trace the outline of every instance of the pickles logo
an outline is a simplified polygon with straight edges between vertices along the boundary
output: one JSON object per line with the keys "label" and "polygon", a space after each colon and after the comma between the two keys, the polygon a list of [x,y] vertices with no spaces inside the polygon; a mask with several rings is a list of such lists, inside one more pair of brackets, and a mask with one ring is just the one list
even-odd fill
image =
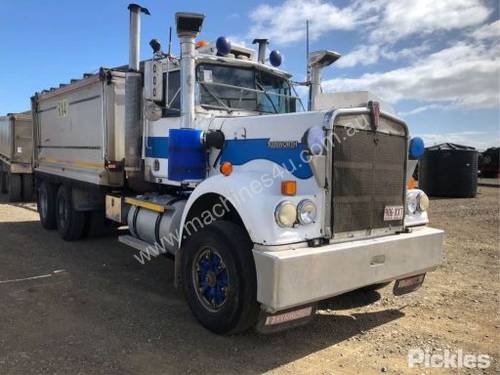
{"label": "pickles logo", "polygon": [[430,351],[419,348],[414,348],[409,350],[408,355],[408,365],[411,369],[418,365],[428,368],[465,368],[474,369],[472,368],[485,369],[491,366],[491,357],[486,354],[476,354],[464,353],[462,349],[458,349],[457,351],[453,351],[446,349],[437,353],[431,353]]}

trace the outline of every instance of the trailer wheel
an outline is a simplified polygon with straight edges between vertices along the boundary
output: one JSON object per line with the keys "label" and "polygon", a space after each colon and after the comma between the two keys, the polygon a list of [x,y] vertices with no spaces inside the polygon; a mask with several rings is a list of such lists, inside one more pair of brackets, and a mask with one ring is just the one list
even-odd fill
{"label": "trailer wheel", "polygon": [[7,193],[7,177],[6,172],[0,171],[0,193],[4,194]]}
{"label": "trailer wheel", "polygon": [[56,221],[56,201],[57,187],[54,185],[46,181],[41,181],[41,182],[38,188],[37,197],[37,206],[42,227],[48,230],[52,230],[57,228]]}
{"label": "trailer wheel", "polygon": [[29,202],[33,200],[33,176],[30,174],[23,174],[22,177],[22,199]]}
{"label": "trailer wheel", "polygon": [[57,192],[56,201],[56,220],[58,232],[63,239],[67,241],[74,241],[83,237],[85,225],[85,212],[81,211],[76,211],[73,207],[71,187],[65,185],[61,185]]}
{"label": "trailer wheel", "polygon": [[197,319],[204,327],[217,334],[225,334],[243,332],[254,326],[257,321],[260,308],[256,299],[257,287],[255,266],[251,250],[252,243],[242,228],[232,222],[224,221],[218,221],[192,235],[182,250],[182,278],[184,293],[191,310]]}
{"label": "trailer wheel", "polygon": [[8,198],[10,202],[16,202],[21,201],[22,193],[22,176],[19,174],[7,173],[8,179],[7,177],[8,183]]}

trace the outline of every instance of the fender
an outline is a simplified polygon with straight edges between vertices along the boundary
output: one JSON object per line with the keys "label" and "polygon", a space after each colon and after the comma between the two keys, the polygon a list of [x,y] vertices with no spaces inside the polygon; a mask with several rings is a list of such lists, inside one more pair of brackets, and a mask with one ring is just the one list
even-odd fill
{"label": "fender", "polygon": [[[229,177],[220,174],[207,178],[197,186],[191,194],[186,204],[181,221],[179,241],[179,249],[182,241],[186,237],[186,220],[194,203],[204,195],[214,193],[223,197],[232,205],[239,215],[252,241],[257,244],[268,245],[280,245],[301,242],[310,238],[320,237],[321,227],[320,223],[292,228],[282,228],[277,225],[274,218],[275,207],[283,200],[288,200],[298,204],[303,198],[318,199],[316,195],[303,195],[291,197],[286,197],[281,194],[281,182],[274,180],[267,174],[255,171],[239,171],[235,170]],[[310,178],[310,183],[314,183],[314,179]]]}

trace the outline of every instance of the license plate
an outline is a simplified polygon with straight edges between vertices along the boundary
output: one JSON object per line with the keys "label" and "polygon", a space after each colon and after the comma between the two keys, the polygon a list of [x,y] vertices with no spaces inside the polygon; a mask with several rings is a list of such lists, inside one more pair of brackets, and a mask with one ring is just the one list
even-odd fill
{"label": "license plate", "polygon": [[403,220],[404,210],[403,206],[386,206],[384,209],[384,221],[390,221]]}
{"label": "license plate", "polygon": [[421,274],[419,275],[403,279],[397,280],[394,286],[393,293],[396,295],[400,295],[412,292],[418,289],[422,284],[425,278],[425,274]]}

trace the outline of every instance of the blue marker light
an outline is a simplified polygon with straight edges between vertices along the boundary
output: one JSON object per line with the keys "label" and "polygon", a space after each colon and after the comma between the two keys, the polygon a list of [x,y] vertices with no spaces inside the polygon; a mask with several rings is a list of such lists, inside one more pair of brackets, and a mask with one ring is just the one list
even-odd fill
{"label": "blue marker light", "polygon": [[281,54],[278,50],[274,50],[270,53],[269,60],[272,66],[277,67],[278,67],[282,64],[283,58]]}
{"label": "blue marker light", "polygon": [[424,141],[419,137],[415,137],[410,140],[409,151],[409,158],[415,160],[420,158],[424,155],[425,149]]}
{"label": "blue marker light", "polygon": [[231,43],[226,37],[222,36],[216,40],[216,45],[217,51],[219,56],[224,56],[228,55],[231,51]]}

